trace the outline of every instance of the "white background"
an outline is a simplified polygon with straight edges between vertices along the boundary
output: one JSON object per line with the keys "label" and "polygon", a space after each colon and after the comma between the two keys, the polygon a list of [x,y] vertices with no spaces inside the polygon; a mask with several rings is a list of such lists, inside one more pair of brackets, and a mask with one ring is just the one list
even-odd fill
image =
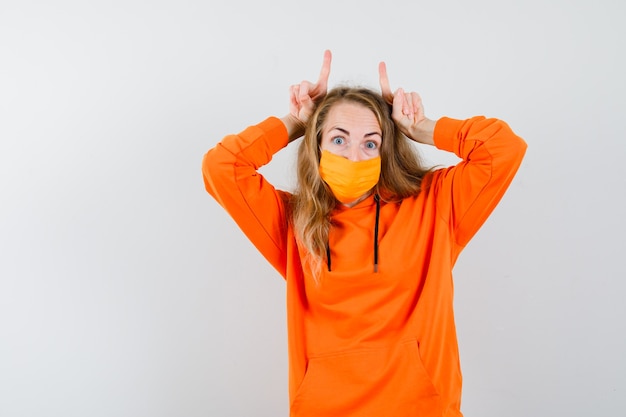
{"label": "white background", "polygon": [[[623,415],[626,405],[626,268],[624,260],[626,225],[625,117],[626,109],[626,6],[620,0],[524,1],[253,1],[0,1],[0,416],[129,416],[288,416],[284,283],[203,188],[200,166],[203,154],[221,138],[269,116],[288,112],[288,85],[318,76],[324,48],[334,51],[331,85],[347,82],[377,88],[377,63],[387,61],[392,86],[421,92],[428,116],[465,118],[480,114],[504,119],[530,144],[525,161],[505,198],[463,254],[455,269],[457,322],[465,381],[463,405],[465,416],[498,417]],[[293,185],[294,147],[288,147],[263,171],[279,188]],[[450,156],[425,149],[430,163],[450,163]]]}

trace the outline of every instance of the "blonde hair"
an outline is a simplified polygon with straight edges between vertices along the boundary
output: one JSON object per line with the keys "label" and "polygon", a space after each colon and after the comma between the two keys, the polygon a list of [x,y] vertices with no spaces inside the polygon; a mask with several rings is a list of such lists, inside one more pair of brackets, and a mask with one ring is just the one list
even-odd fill
{"label": "blonde hair", "polygon": [[410,196],[417,195],[421,188],[422,179],[428,170],[424,168],[415,147],[396,127],[391,117],[391,106],[385,102],[381,95],[369,89],[354,87],[339,87],[330,91],[318,105],[308,122],[304,138],[298,149],[297,164],[297,187],[291,202],[291,220],[300,244],[307,250],[308,256],[306,260],[315,278],[320,275],[322,264],[325,259],[331,222],[330,214],[338,203],[330,189],[319,174],[319,164],[321,155],[320,146],[324,124],[331,108],[339,103],[348,102],[361,105],[371,110],[379,122],[382,132],[382,141],[380,149],[381,163],[381,172],[379,181],[374,190],[382,200],[388,202],[399,201]]}

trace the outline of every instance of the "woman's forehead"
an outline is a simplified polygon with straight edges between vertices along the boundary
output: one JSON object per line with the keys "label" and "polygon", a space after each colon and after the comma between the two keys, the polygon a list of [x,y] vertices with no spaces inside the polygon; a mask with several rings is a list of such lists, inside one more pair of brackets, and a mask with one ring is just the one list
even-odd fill
{"label": "woman's forehead", "polygon": [[364,105],[352,102],[339,102],[331,107],[326,118],[323,131],[329,131],[338,127],[348,130],[359,130],[363,129],[369,132],[382,130],[375,113]]}

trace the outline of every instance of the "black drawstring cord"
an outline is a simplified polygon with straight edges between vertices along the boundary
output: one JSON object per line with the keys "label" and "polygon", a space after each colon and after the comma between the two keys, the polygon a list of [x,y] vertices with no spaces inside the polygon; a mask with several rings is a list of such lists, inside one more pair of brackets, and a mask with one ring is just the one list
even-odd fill
{"label": "black drawstring cord", "polygon": [[[374,272],[377,273],[378,271],[378,234],[379,228],[380,206],[380,198],[378,194],[374,194],[374,198],[376,205],[375,225],[374,232]],[[331,272],[331,260],[330,247],[328,241],[326,247],[327,263],[328,271]]]}
{"label": "black drawstring cord", "polygon": [[378,271],[378,234],[379,226],[380,204],[380,198],[378,194],[375,194],[374,198],[376,205],[376,215],[375,219],[374,238],[374,272],[377,273]]}
{"label": "black drawstring cord", "polygon": [[328,270],[330,273],[331,269],[331,262],[330,249],[328,241],[326,246],[327,262]]}

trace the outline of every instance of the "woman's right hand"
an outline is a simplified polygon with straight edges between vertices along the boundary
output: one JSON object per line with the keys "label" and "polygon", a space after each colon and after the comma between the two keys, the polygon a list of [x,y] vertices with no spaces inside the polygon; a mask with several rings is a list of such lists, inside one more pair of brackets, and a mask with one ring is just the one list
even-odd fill
{"label": "woman's right hand", "polygon": [[317,104],[326,96],[332,56],[330,50],[324,52],[323,64],[318,81],[314,84],[308,81],[303,81],[299,84],[290,86],[290,115],[299,121],[302,125],[306,125],[307,121],[313,113]]}

